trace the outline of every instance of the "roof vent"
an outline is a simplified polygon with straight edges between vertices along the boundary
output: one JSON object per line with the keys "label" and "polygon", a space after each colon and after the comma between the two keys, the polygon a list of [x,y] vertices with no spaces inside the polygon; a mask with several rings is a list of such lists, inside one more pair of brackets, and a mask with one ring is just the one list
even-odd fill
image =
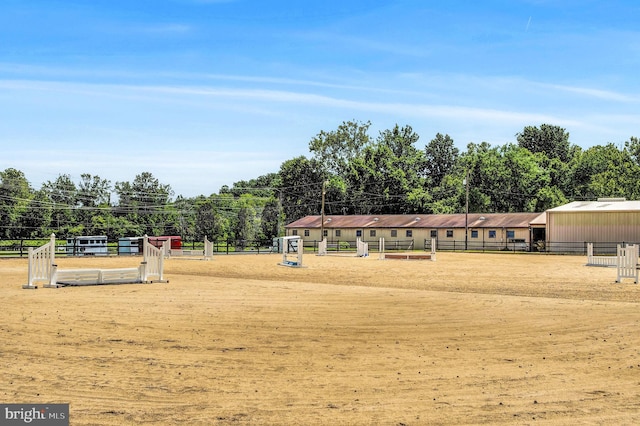
{"label": "roof vent", "polygon": [[373,220],[377,222],[378,220],[379,222],[379,218],[377,217],[376,216]]}
{"label": "roof vent", "polygon": [[479,220],[485,220],[487,219],[483,216],[479,217]]}
{"label": "roof vent", "polygon": [[417,217],[413,220],[415,221],[419,221],[422,219],[419,217]]}

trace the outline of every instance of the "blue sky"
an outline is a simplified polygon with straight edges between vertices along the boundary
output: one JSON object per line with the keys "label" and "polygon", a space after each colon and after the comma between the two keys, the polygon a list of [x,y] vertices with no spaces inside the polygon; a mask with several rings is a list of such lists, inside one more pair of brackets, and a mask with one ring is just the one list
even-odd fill
{"label": "blue sky", "polygon": [[469,142],[509,143],[526,126],[547,123],[567,128],[571,142],[586,148],[611,142],[620,146],[632,136],[640,136],[640,32],[637,28],[640,8],[638,1],[539,0],[440,1],[396,0],[288,1],[222,0],[3,0],[0,4],[0,142],[0,171],[10,167],[22,170],[35,189],[65,173],[77,182],[83,172],[113,181],[132,181],[138,173],[149,172],[185,197],[217,193],[221,186],[278,171],[282,162],[300,155],[309,156],[308,142],[322,130],[331,131],[345,120],[372,121],[371,136],[396,125],[410,125],[420,136],[420,149],[438,133],[449,134],[463,151]]}

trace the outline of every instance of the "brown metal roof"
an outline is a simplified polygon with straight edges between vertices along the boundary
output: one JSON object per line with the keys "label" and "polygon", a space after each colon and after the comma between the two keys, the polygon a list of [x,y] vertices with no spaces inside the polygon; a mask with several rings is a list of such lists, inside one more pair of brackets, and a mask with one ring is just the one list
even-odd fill
{"label": "brown metal roof", "polygon": [[[461,214],[405,215],[325,215],[324,227],[346,229],[355,228],[465,228],[465,213]],[[526,228],[533,222],[540,223],[541,213],[488,213],[484,214],[474,213],[468,213],[468,228]],[[300,219],[288,224],[285,228],[304,228],[308,229],[321,228],[321,215],[312,215]]]}

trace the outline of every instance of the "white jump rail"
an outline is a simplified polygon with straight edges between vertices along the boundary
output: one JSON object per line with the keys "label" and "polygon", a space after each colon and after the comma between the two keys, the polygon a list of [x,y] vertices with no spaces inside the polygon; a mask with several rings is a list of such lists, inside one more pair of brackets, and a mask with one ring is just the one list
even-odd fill
{"label": "white jump rail", "polygon": [[427,260],[436,261],[436,239],[434,238],[431,239],[431,249],[430,253],[410,252],[386,253],[385,250],[385,240],[382,236],[379,240],[379,260],[392,259],[417,260]]}
{"label": "white jump rail", "polygon": [[147,235],[143,239],[143,262],[136,268],[94,269],[59,269],[55,262],[55,235],[51,234],[50,242],[36,249],[29,248],[28,271],[28,283],[23,285],[23,289],[37,289],[37,284],[42,283],[44,288],[55,288],[67,285],[89,285],[112,284],[139,283],[166,282],[163,275],[164,263],[164,255],[163,250],[155,247],[149,243]]}
{"label": "white jump rail", "polygon": [[587,266],[617,267],[617,256],[595,256],[593,253],[593,243],[587,243]]}
{"label": "white jump rail", "polygon": [[164,253],[166,258],[173,257],[201,257],[205,260],[211,260],[213,257],[213,251],[214,243],[205,236],[204,243],[204,249],[171,249],[171,241],[167,240],[163,242]]}

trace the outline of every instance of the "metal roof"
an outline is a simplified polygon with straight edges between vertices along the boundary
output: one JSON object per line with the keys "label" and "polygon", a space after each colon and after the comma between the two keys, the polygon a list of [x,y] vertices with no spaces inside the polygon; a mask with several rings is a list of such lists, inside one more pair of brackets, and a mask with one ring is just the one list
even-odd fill
{"label": "metal roof", "polygon": [[[339,228],[344,229],[357,228],[464,228],[467,222],[469,228],[524,228],[529,227],[531,223],[544,224],[546,220],[546,215],[539,213],[469,213],[466,221],[464,213],[458,214],[373,215],[325,215],[324,228]],[[321,215],[312,215],[300,219],[288,224],[285,228],[301,228],[312,229],[321,227]]]}
{"label": "metal roof", "polygon": [[600,199],[597,201],[578,201],[574,202],[548,210],[548,212],[629,212],[631,211],[640,212],[640,201],[629,201],[625,199],[611,198],[613,199]]}

